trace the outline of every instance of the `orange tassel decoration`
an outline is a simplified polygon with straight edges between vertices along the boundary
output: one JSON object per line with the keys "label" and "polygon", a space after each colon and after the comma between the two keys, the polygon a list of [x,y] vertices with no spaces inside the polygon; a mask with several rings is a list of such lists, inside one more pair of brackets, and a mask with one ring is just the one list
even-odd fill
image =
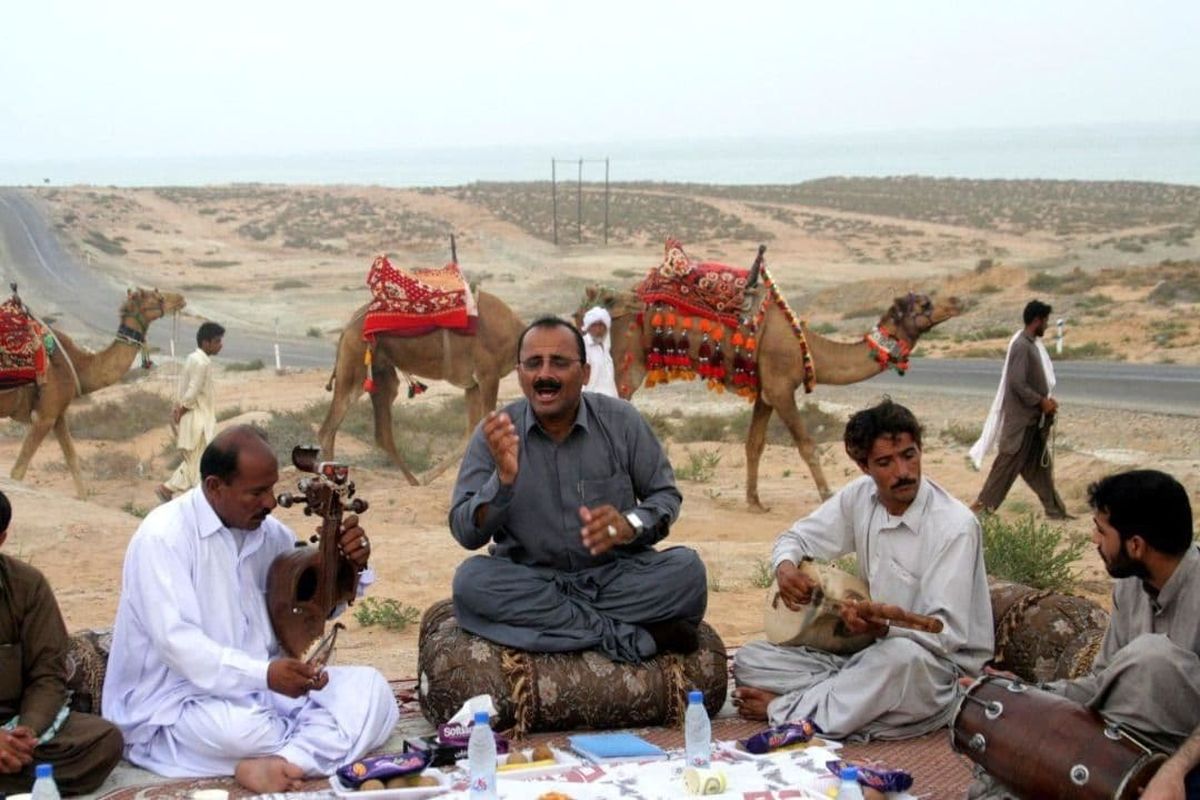
{"label": "orange tassel decoration", "polygon": [[363,384],[363,390],[368,393],[372,393],[376,390],[376,385],[373,379],[372,371],[373,355],[373,348],[368,346],[365,351],[364,358],[367,374]]}

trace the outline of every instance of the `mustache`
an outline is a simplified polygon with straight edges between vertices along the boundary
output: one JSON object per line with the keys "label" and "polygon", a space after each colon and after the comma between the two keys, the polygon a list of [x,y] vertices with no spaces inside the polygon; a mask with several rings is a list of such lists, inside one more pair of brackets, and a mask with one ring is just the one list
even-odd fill
{"label": "mustache", "polygon": [[556,379],[548,378],[538,378],[533,383],[533,389],[536,391],[548,390],[549,391],[556,391],[562,388],[562,383]]}
{"label": "mustache", "polygon": [[917,481],[912,479],[903,479],[899,481],[892,485],[891,489],[894,490],[907,487],[916,485]]}

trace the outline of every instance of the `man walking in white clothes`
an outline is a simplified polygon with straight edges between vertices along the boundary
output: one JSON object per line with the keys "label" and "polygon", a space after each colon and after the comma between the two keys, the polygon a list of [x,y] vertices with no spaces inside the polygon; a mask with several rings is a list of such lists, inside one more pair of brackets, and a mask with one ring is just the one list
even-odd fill
{"label": "man walking in white clothes", "polygon": [[[269,514],[276,504],[273,491],[278,478],[277,460],[260,432],[249,426],[235,426],[220,433],[202,454],[202,485],[149,513],[130,542],[125,558],[123,582],[103,692],[103,717],[122,729],[126,756],[132,763],[167,777],[233,776],[254,794],[296,791],[304,777],[326,775],[384,743],[398,720],[398,710],[387,680],[373,668],[349,666],[322,668],[283,655],[273,630],[266,603],[267,574],[275,558],[296,548],[296,535]],[[356,517],[346,516],[337,544],[360,573],[359,591],[375,579],[367,564],[371,546]]]}
{"label": "man walking in white clothes", "polygon": [[216,322],[204,322],[197,331],[197,348],[185,361],[178,384],[177,403],[172,412],[173,423],[177,426],[176,447],[181,451],[183,460],[167,482],[156,487],[156,494],[162,503],[169,501],[174,494],[185,492],[200,483],[199,463],[202,453],[215,434],[216,419],[211,357],[217,355],[222,348],[225,329]]}

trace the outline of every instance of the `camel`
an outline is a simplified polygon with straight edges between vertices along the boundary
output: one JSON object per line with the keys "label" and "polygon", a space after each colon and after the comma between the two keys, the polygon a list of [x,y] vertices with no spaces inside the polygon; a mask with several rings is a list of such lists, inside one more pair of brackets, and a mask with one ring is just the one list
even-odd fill
{"label": "camel", "polygon": [[[370,393],[373,410],[375,442],[393,461],[411,485],[420,485],[396,447],[393,434],[391,406],[399,391],[400,382],[397,371],[433,380],[444,380],[465,390],[469,434],[485,414],[495,409],[500,380],[516,367],[517,343],[524,324],[500,298],[481,290],[477,294],[478,326],[475,336],[464,336],[445,329],[414,337],[381,335],[377,337],[371,370],[376,389]],[[340,335],[334,369],[326,389],[335,392],[328,411],[319,429],[318,439],[323,457],[333,459],[336,434],[352,402],[361,395],[366,374],[364,355],[367,345],[362,336],[366,305],[356,310]]]}
{"label": "camel", "polygon": [[[769,302],[758,335],[758,371],[761,387],[754,401],[752,419],[746,441],[746,501],[752,510],[765,512],[758,495],[758,467],[765,446],[768,422],[773,411],[780,414],[815,481],[822,501],[832,495],[817,456],[815,444],[805,428],[794,395],[803,382],[804,370],[800,343],[779,303]],[[577,317],[590,306],[605,305],[612,315],[611,348],[619,395],[628,400],[641,385],[647,374],[645,354],[652,332],[648,314],[644,314],[644,331],[637,316],[645,307],[633,288],[618,292],[604,287],[590,287]],[[887,368],[891,362],[881,361],[865,337],[855,342],[837,342],[814,333],[801,321],[818,384],[845,385],[869,379]],[[922,293],[896,297],[891,307],[881,317],[876,329],[902,344],[901,353],[909,353],[922,333],[962,312],[955,297],[938,304]],[[696,358],[700,336],[690,337],[691,357]],[[732,358],[731,347],[725,352],[727,369]]]}
{"label": "camel", "polygon": [[102,351],[93,352],[81,347],[62,332],[52,328],[59,344],[49,361],[45,383],[39,386],[32,383],[0,392],[0,416],[31,424],[10,474],[15,481],[23,480],[33,456],[47,434],[53,429],[80,498],[86,495],[77,456],[69,429],[66,412],[72,400],[78,395],[88,394],[116,383],[124,376],[143,347],[150,322],[183,308],[186,303],[181,294],[139,288],[129,290],[119,310],[119,326],[114,341]]}

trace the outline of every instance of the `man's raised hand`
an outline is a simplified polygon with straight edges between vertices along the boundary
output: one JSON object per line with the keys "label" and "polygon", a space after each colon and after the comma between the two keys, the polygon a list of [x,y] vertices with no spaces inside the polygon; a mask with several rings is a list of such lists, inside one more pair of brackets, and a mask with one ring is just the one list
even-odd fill
{"label": "man's raised hand", "polygon": [[495,463],[500,483],[507,486],[512,485],[516,478],[518,471],[519,438],[515,426],[507,413],[493,411],[483,420],[483,431],[486,442]]}

